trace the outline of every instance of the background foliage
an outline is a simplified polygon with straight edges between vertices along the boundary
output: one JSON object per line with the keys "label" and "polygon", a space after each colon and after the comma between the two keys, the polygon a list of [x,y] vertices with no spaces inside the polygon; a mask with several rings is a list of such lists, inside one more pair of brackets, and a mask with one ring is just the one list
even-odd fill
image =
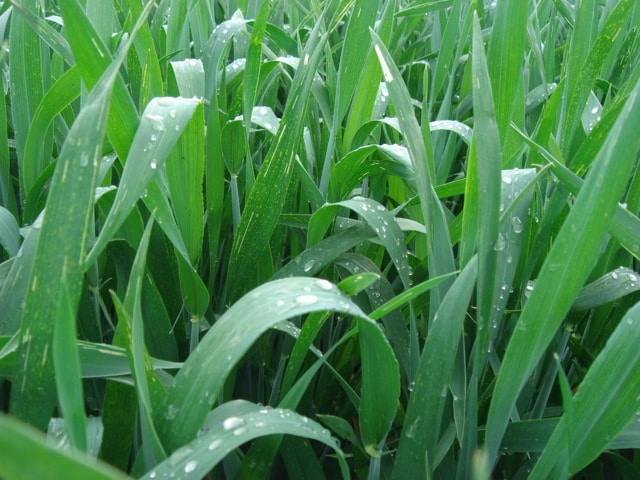
{"label": "background foliage", "polygon": [[6,479],[59,478],[337,478],[640,478],[640,330],[639,326],[640,180],[636,166],[640,149],[640,7],[634,0],[432,1],[378,0],[279,1],[117,0],[16,0],[0,2],[2,86],[0,123],[0,475]]}

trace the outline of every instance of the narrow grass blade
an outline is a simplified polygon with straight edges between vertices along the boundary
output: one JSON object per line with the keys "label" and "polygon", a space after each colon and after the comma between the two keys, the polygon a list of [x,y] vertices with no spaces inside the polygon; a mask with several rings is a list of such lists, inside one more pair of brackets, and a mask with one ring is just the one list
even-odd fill
{"label": "narrow grass blade", "polygon": [[398,448],[397,458],[392,478],[397,479],[411,478],[417,472],[432,472],[434,467],[426,463],[428,459],[435,458],[436,448],[439,438],[446,398],[446,390],[450,382],[457,350],[462,334],[464,319],[477,277],[477,261],[474,256],[467,264],[448,291],[433,322],[423,350],[406,413],[403,429]]}
{"label": "narrow grass blade", "polygon": [[[500,198],[501,192],[501,154],[499,129],[500,125],[494,109],[493,91],[487,63],[489,59],[485,58],[479,19],[474,15],[473,30],[473,49],[472,72],[474,118],[474,135],[475,147],[470,151],[478,156],[475,162],[476,169],[478,204],[478,285],[478,308],[477,331],[475,347],[476,358],[475,367],[482,371],[485,365],[489,331],[488,324],[492,315],[497,257],[496,243],[498,239]],[[503,99],[502,109],[508,109],[503,114],[509,121],[512,99]]]}
{"label": "narrow grass blade", "polygon": [[[11,16],[11,26],[9,34],[10,49],[9,60],[11,65],[10,74],[10,87],[11,109],[18,161],[20,165],[25,161],[24,148],[32,118],[50,83],[49,72],[50,61],[39,35],[29,25],[23,15],[16,14]],[[48,156],[52,146],[52,131],[48,129],[39,133],[43,154]],[[40,4],[35,0],[23,2],[23,8],[37,15],[40,11]]]}
{"label": "narrow grass blade", "polygon": [[[83,265],[89,232],[103,140],[107,119],[109,100],[120,67],[136,33],[134,29],[129,40],[93,90],[73,125],[61,152],[50,190],[25,302],[21,326],[21,338],[11,398],[11,412],[21,419],[41,428],[45,427],[52,413],[55,400],[55,385],[51,355],[54,326],[50,319],[50,305],[56,305],[60,296],[60,279],[64,274],[68,280],[69,296],[72,312],[76,310],[82,285]],[[138,29],[144,17],[137,24]]]}
{"label": "narrow grass blade", "polygon": [[[522,94],[523,82],[523,64],[525,55],[526,37],[526,28],[530,3],[526,2],[498,2],[494,15],[494,19],[487,57],[487,66],[495,107],[495,115],[501,148],[509,159],[514,147],[507,148],[507,140],[512,133],[509,128],[514,112],[515,106],[523,104],[517,97],[518,93]],[[474,113],[475,109],[475,92],[474,94]]]}
{"label": "narrow grass blade", "polygon": [[[89,478],[99,480],[125,480],[126,476],[113,468],[101,463],[96,464],[95,459],[78,453],[59,450],[34,429],[4,414],[0,414],[0,474],[4,478],[14,480],[30,480],[34,478],[46,480],[53,480],[58,479],[62,476],[70,480],[85,480]],[[25,466],[25,458],[31,459]]]}
{"label": "narrow grass blade", "polygon": [[80,451],[87,451],[87,420],[85,414],[84,398],[80,370],[80,364],[77,346],[77,339],[76,316],[70,298],[64,275],[55,312],[55,322],[52,346],[52,353],[58,397],[60,408],[65,424],[65,428],[71,445]]}
{"label": "narrow grass blade", "polygon": [[[373,44],[381,66],[384,79],[387,84],[391,99],[396,109],[398,120],[410,153],[416,175],[417,190],[421,205],[424,223],[427,227],[428,255],[429,269],[431,276],[439,276],[455,271],[448,228],[443,208],[434,190],[435,167],[429,162],[421,131],[414,114],[410,95],[398,69],[379,37],[371,30]],[[438,296],[442,297],[451,282],[442,282],[432,300],[435,310],[439,304]]]}
{"label": "narrow grass blade", "polygon": [[[640,337],[640,330],[637,324],[640,312],[640,305],[636,305],[625,315],[588,372],[573,398],[573,413],[572,417],[562,416],[532,473],[542,477],[561,460],[558,456],[563,452],[558,443],[564,440],[563,436],[569,434],[569,473],[574,474],[593,461],[632,420],[640,409],[640,382],[636,371],[640,366],[640,353],[637,347]],[[585,422],[585,417],[591,421]]]}
{"label": "narrow grass blade", "polygon": [[[597,158],[543,265],[534,289],[524,308],[508,346],[498,376],[490,407],[487,423],[486,445],[491,463],[495,462],[501,440],[519,392],[540,359],[595,263],[603,239],[618,202],[627,183],[627,177],[633,166],[640,147],[640,140],[633,132],[633,125],[640,121],[640,85],[636,85]],[[629,142],[619,142],[618,138],[629,138]]]}
{"label": "narrow grass blade", "polygon": [[336,439],[332,438],[329,432],[316,422],[286,409],[265,407],[237,401],[225,404],[212,411],[206,422],[206,433],[200,436],[173,453],[168,459],[141,478],[145,480],[160,478],[178,477],[188,475],[200,478],[204,476],[227,455],[246,442],[267,435],[277,435],[288,434],[320,441],[334,450],[337,454],[343,478],[350,478],[348,468],[343,454]]}
{"label": "narrow grass blade", "polygon": [[640,274],[626,267],[621,266],[599,278],[582,289],[577,296],[572,306],[572,310],[577,311],[588,310],[606,304],[640,289],[640,284],[638,281]]}

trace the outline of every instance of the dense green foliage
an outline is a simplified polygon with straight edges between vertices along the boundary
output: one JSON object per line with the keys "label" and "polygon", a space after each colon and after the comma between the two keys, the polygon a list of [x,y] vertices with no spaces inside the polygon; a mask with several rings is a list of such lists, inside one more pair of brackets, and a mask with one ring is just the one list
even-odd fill
{"label": "dense green foliage", "polygon": [[636,167],[640,151],[640,4],[634,0],[433,0],[210,0],[18,0],[0,2],[1,61],[5,80],[0,113],[0,476],[5,479],[106,478],[391,478],[640,478],[640,273],[640,175]]}

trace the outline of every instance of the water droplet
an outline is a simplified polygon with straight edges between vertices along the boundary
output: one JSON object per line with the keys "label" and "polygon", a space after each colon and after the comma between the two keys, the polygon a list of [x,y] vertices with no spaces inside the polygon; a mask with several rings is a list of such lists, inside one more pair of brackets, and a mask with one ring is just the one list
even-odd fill
{"label": "water droplet", "polygon": [[191,460],[185,464],[184,469],[185,473],[190,473],[194,471],[197,467],[198,466],[198,462],[195,460]]}
{"label": "water droplet", "polygon": [[80,162],[79,162],[81,167],[85,167],[87,166],[89,162],[89,158],[86,152],[82,152],[80,158]]}
{"label": "water droplet", "polygon": [[154,479],[156,478],[157,473],[154,471],[152,471],[151,473],[150,471],[149,478]]}
{"label": "water droplet", "polygon": [[306,306],[314,304],[319,300],[317,296],[309,294],[305,295],[301,295],[296,298],[296,303],[297,303],[302,306]]}
{"label": "water droplet", "polygon": [[285,303],[283,300],[279,300],[276,302],[276,306],[278,307],[282,307],[286,304]]}
{"label": "water droplet", "polygon": [[242,426],[246,423],[245,422],[242,418],[238,417],[230,417],[223,421],[223,430],[228,431]]}
{"label": "water droplet", "polygon": [[320,289],[328,291],[332,289],[332,285],[331,282],[328,281],[323,279],[318,279],[320,280],[317,280],[316,284]]}
{"label": "water droplet", "polygon": [[167,420],[172,420],[176,418],[179,411],[179,410],[180,409],[172,404],[168,406],[166,411],[164,415]]}
{"label": "water droplet", "polygon": [[411,381],[408,385],[408,388],[409,392],[413,392],[415,388],[415,381]]}
{"label": "water droplet", "polygon": [[244,427],[241,427],[234,430],[233,433],[234,436],[239,436],[244,435],[247,431],[248,430]]}
{"label": "water droplet", "polygon": [[153,130],[160,132],[165,130],[164,119],[165,118],[161,115],[153,114],[147,114],[146,113],[145,118],[147,118],[151,124]]}
{"label": "water droplet", "polygon": [[421,416],[418,416],[415,420],[407,429],[405,433],[406,437],[409,438],[414,438],[421,420]]}
{"label": "water droplet", "polygon": [[310,259],[312,260],[307,261],[304,266],[303,268],[304,272],[308,272],[312,270],[316,262],[314,259]]}
{"label": "water droplet", "polygon": [[591,113],[595,115],[596,114],[598,113],[599,109],[598,107],[594,107],[593,109],[592,107]]}
{"label": "water droplet", "polygon": [[304,57],[303,62],[304,65],[308,65],[309,64],[310,56],[307,52]]}
{"label": "water droplet", "polygon": [[494,245],[494,250],[497,251],[503,251],[506,246],[506,242],[504,238],[500,232],[496,241]]}
{"label": "water droplet", "polygon": [[522,222],[519,217],[515,216],[511,218],[511,225],[514,233],[521,233],[523,230],[523,226]]}
{"label": "water droplet", "polygon": [[209,443],[208,450],[212,451],[218,448],[223,442],[220,438],[213,440],[210,444]]}
{"label": "water droplet", "polygon": [[271,131],[273,130],[273,126],[268,122],[265,122],[264,124],[264,128],[267,130]]}
{"label": "water droplet", "polygon": [[267,115],[268,113],[268,109],[264,107],[263,107],[259,109],[259,113],[262,115]]}
{"label": "water droplet", "polygon": [[506,175],[502,177],[502,181],[507,185],[512,183],[512,179],[511,176],[508,176]]}
{"label": "water droplet", "polygon": [[175,109],[171,109],[169,112],[169,116],[172,118],[176,118],[177,113]]}
{"label": "water droplet", "polygon": [[157,169],[158,165],[156,160],[154,158],[150,164],[150,168],[154,170]]}

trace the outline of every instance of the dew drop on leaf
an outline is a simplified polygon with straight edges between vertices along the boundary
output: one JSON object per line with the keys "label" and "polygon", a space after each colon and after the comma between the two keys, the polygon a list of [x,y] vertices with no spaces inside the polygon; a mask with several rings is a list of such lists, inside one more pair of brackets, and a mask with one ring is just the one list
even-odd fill
{"label": "dew drop on leaf", "polygon": [[184,469],[185,473],[190,473],[194,471],[197,468],[198,464],[196,460],[191,460],[185,464]]}
{"label": "dew drop on leaf", "polygon": [[318,302],[318,297],[314,295],[308,294],[304,295],[302,295],[298,296],[295,300],[297,304],[302,306],[306,306],[314,304]]}
{"label": "dew drop on leaf", "polygon": [[228,431],[242,426],[246,423],[245,422],[242,418],[238,417],[230,417],[223,421],[223,430]]}

